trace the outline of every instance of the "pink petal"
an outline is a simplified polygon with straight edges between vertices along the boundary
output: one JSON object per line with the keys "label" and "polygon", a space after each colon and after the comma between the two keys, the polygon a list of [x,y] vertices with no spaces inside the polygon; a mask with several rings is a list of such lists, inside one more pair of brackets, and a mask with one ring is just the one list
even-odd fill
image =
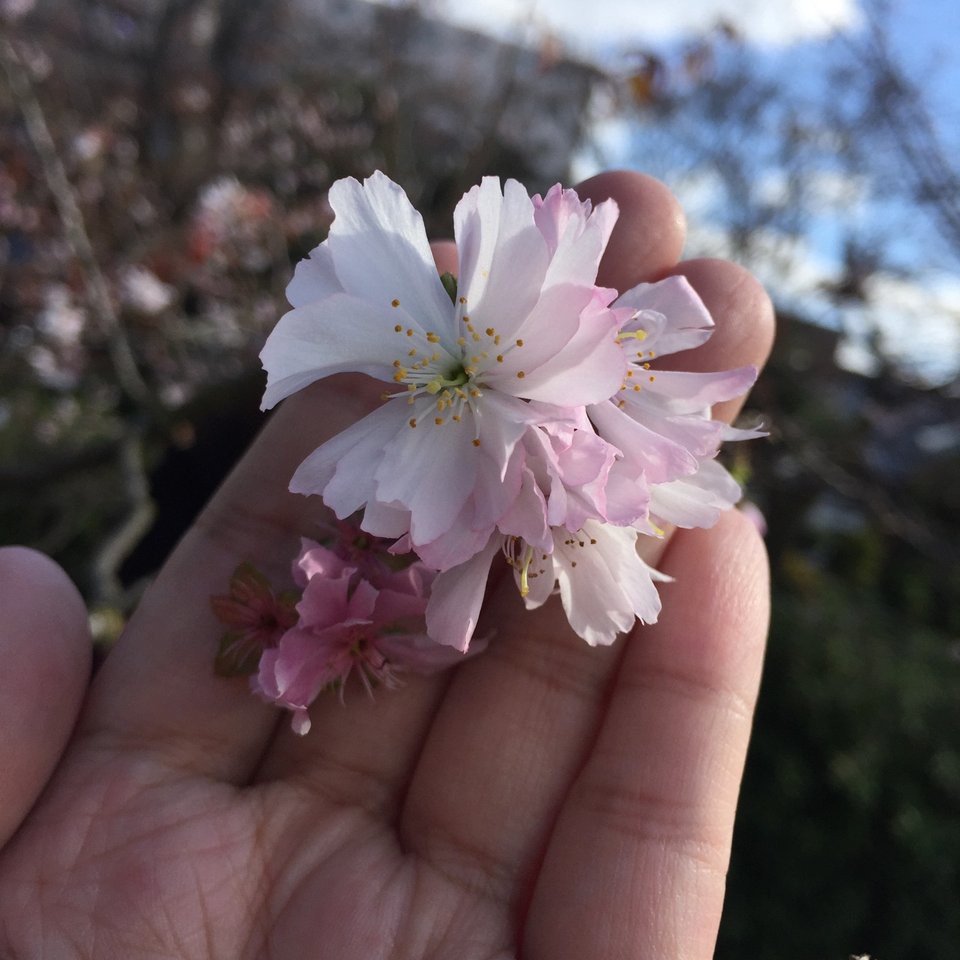
{"label": "pink petal", "polygon": [[[515,396],[526,396],[535,371],[545,363],[557,356],[579,330],[583,311],[594,301],[595,288],[564,284],[544,291],[535,305],[516,331],[515,336],[523,341],[523,346],[504,346],[502,362],[490,362],[484,373],[484,382],[494,388]],[[518,379],[517,373],[524,370],[524,379]]]}
{"label": "pink petal", "polygon": [[518,496],[509,510],[500,519],[497,526],[502,533],[521,538],[529,544],[543,551],[552,551],[553,540],[546,517],[547,509],[545,498],[530,470],[524,467],[522,485]]}
{"label": "pink petal", "polygon": [[662,483],[696,472],[698,460],[683,446],[651,430],[619,409],[615,403],[608,402],[590,406],[588,412],[601,436],[623,451],[625,461],[640,469],[649,483]]}
{"label": "pink petal", "polygon": [[661,399],[664,412],[675,415],[700,413],[716,403],[742,396],[755,382],[758,370],[751,365],[736,369],[710,373],[701,373],[655,370],[653,382],[644,383],[644,392],[654,395]]}
{"label": "pink petal", "polygon": [[536,223],[547,242],[552,257],[544,283],[545,288],[560,283],[594,284],[598,267],[613,227],[618,217],[618,208],[613,200],[601,202],[591,213],[591,201],[581,202],[574,190],[563,190],[558,184],[549,191],[544,199],[534,198]]}
{"label": "pink petal", "polygon": [[295,607],[301,619],[298,629],[324,629],[344,621],[351,615],[348,594],[353,571],[348,567],[337,577],[333,578],[322,575],[315,576],[308,581],[300,601]]}
{"label": "pink petal", "polygon": [[306,538],[301,538],[301,553],[294,565],[294,576],[297,583],[303,589],[311,579],[318,577],[329,579],[336,579],[354,572],[353,568],[348,568],[347,564],[334,553],[321,545]]}
{"label": "pink petal", "polygon": [[494,535],[483,550],[465,563],[439,574],[434,582],[426,613],[427,632],[429,637],[438,643],[449,645],[460,651],[466,651],[469,645],[476,626],[492,560],[499,548],[501,538]]}
{"label": "pink petal", "polygon": [[692,528],[708,528],[716,523],[721,513],[736,504],[742,495],[738,484],[722,465],[713,460],[705,460],[694,475],[671,482],[654,486],[651,492],[651,510],[661,521],[681,527]]}
{"label": "pink petal", "polygon": [[[458,665],[466,659],[467,654],[449,645],[437,643],[421,634],[409,635],[385,635],[378,639],[377,646],[392,666],[398,669],[425,675],[434,674]],[[485,645],[478,641],[472,645],[469,655],[480,652]]]}
{"label": "pink petal", "polygon": [[662,329],[644,341],[644,349],[653,349],[658,356],[694,348],[706,342],[712,334],[714,326],[713,320],[700,298],[685,277],[673,276],[655,283],[641,284],[622,294],[614,305],[635,310],[655,311],[666,318]]}
{"label": "pink petal", "polygon": [[512,391],[519,396],[564,406],[578,406],[600,402],[614,395],[623,383],[626,371],[625,355],[615,338],[618,327],[617,315],[604,305],[605,297],[601,291],[581,313],[579,329],[556,355],[527,374],[521,382],[522,386]]}

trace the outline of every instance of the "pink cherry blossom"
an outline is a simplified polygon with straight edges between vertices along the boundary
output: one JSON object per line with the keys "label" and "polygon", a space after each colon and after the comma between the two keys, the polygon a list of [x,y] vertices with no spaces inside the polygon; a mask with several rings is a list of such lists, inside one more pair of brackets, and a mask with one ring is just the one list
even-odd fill
{"label": "pink cherry blossom", "polygon": [[709,526],[739,498],[739,488],[726,471],[714,461],[723,440],[763,436],[759,431],[738,431],[711,417],[711,405],[742,395],[754,382],[757,372],[752,366],[713,373],[662,370],[657,362],[663,356],[703,345],[713,333],[714,323],[702,301],[684,277],[670,277],[659,282],[639,285],[619,297],[614,306],[624,319],[618,336],[629,362],[621,389],[611,398],[587,407],[588,414],[599,435],[622,451],[623,459],[616,469],[648,485],[653,525],[638,524],[639,528],[655,533],[658,523],[671,523],[683,526]]}
{"label": "pink cherry blossom", "polygon": [[305,539],[296,566],[296,578],[304,587],[303,597],[296,608],[299,618],[296,625],[286,631],[275,646],[263,652],[253,687],[262,697],[293,712],[292,727],[302,735],[310,729],[308,708],[324,689],[339,689],[341,697],[349,677],[354,674],[370,694],[375,686],[396,687],[403,672],[431,673],[463,660],[461,653],[427,639],[423,617],[433,573],[416,563],[398,571],[383,574],[374,585],[333,551]]}
{"label": "pink cherry blossom", "polygon": [[247,674],[254,670],[263,650],[275,646],[286,631],[296,623],[297,617],[294,607],[294,597],[287,593],[275,594],[268,580],[249,563],[242,563],[234,572],[231,578],[228,595],[215,595],[210,598],[212,610],[218,619],[229,630],[222,636],[215,667],[219,674],[227,676]]}
{"label": "pink cherry blossom", "polygon": [[[337,372],[355,371],[395,384],[384,405],[319,448],[304,461],[290,483],[294,492],[319,494],[341,519],[363,508],[363,530],[382,537],[409,537],[408,545],[443,568],[482,548],[524,484],[522,439],[550,405],[566,408],[604,401],[619,389],[626,371],[626,358],[615,338],[621,318],[609,305],[617,293],[595,285],[597,268],[617,212],[610,200],[594,210],[571,192],[555,188],[544,198],[530,198],[519,183],[488,178],[464,196],[453,215],[459,262],[458,291],[453,303],[436,272],[422,222],[401,189],[380,173],[364,182],[340,180],[329,191],[335,216],[328,239],[299,266],[287,294],[294,308],[281,319],[260,355],[269,377],[263,405],[267,408],[309,383]],[[443,537],[450,531],[469,532],[455,550]]]}

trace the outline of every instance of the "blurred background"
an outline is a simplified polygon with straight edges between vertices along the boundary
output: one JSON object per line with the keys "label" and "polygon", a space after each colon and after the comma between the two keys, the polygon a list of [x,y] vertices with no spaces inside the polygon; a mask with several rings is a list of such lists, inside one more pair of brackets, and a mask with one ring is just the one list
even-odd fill
{"label": "blurred background", "polygon": [[105,648],[176,540],[261,425],[258,350],[281,311],[292,264],[323,238],[331,217],[325,194],[333,179],[382,169],[402,184],[436,236],[449,235],[451,208],[483,173],[517,177],[535,191],[613,166],[639,168],[665,180],[687,206],[691,230],[687,256],[725,256],[747,265],[766,282],[778,311],[780,337],[771,365],[752,395],[749,418],[767,423],[771,439],[738,446],[729,462],[767,522],[776,596],[771,645],[740,815],[718,957],[734,960],[821,960],[868,952],[880,960],[955,956],[960,938],[960,246],[960,6],[950,0],[693,0],[682,5],[642,0],[594,0],[586,23],[575,2],[367,3],[362,0],[0,0],[0,542],[25,542],[56,556],[86,593],[98,644]]}

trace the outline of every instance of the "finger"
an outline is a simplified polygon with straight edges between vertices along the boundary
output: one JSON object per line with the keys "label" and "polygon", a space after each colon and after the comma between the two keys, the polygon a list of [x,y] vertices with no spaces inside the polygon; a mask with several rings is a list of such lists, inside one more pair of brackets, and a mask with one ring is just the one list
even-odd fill
{"label": "finger", "polygon": [[658,279],[675,266],[681,254],[686,236],[686,222],[682,207],[668,188],[654,178],[636,172],[612,171],[599,174],[583,182],[576,188],[580,198],[598,204],[607,199],[614,199],[618,206],[620,213],[601,266],[598,282],[623,292],[640,282]]}
{"label": "finger", "polygon": [[617,675],[610,706],[591,757],[573,785],[556,825],[530,906],[524,956],[561,960],[585,957],[669,957],[702,960],[712,957],[722,902],[735,809],[759,680],[768,616],[767,565],[762,543],[749,521],[733,511],[710,531],[680,531],[668,547],[664,567],[678,579],[670,588],[661,622],[632,638]]}
{"label": "finger", "polygon": [[[774,339],[775,325],[773,305],[763,286],[746,269],[727,261],[712,259],[683,261],[667,273],[685,276],[700,296],[716,324],[715,332],[709,341],[700,348],[671,355],[661,361],[662,368],[705,372],[749,364],[762,368],[769,356]],[[717,404],[713,409],[713,416],[731,422],[744,403],[744,397]]]}
{"label": "finger", "polygon": [[[389,691],[372,701],[367,697],[349,697],[342,704],[336,697],[320,697],[311,708],[312,736],[297,736],[287,724],[282,725],[254,777],[255,782],[284,781],[302,784],[310,789],[302,793],[307,817],[316,801],[344,805],[358,803],[388,818],[405,785],[436,706],[446,685],[446,677],[408,677],[400,689]],[[453,241],[437,241],[430,244],[439,273],[457,273],[457,250]]]}
{"label": "finger", "polygon": [[[485,609],[496,611],[496,639],[488,652],[458,672],[442,704],[411,785],[401,823],[409,845],[464,883],[476,884],[506,899],[516,894],[534,870],[548,827],[593,737],[605,708],[606,690],[623,646],[593,649],[573,635],[555,598],[534,614],[524,612],[509,577],[488,596]],[[621,219],[611,238],[601,276],[631,287],[668,269],[663,250],[680,251],[682,221],[666,188],[647,177],[615,174],[588,182],[597,199],[613,195],[621,208]],[[716,358],[735,365],[737,357]]]}
{"label": "finger", "polygon": [[291,559],[297,555],[301,535],[315,536],[322,513],[319,499],[289,494],[287,486],[295,467],[322,441],[367,413],[376,403],[380,388],[363,378],[338,377],[318,383],[287,401],[273,417],[188,532],[145,595],[117,645],[98,672],[81,727],[84,743],[135,748],[141,756],[156,755],[173,775],[203,774],[236,782],[244,781],[258,760],[274,728],[277,713],[252,697],[244,679],[228,680],[214,676],[213,665],[218,639],[224,630],[211,611],[210,596],[227,592],[231,573],[241,561],[251,561],[280,588],[289,585]]}
{"label": "finger", "polygon": [[[119,643],[98,674],[84,728],[85,737],[155,751],[174,774],[199,773],[236,782],[248,780],[274,734],[277,712],[255,700],[244,682],[215,678],[212,667],[217,638],[223,631],[210,610],[210,595],[225,593],[233,568],[246,559],[268,574],[278,588],[288,583],[290,560],[298,554],[300,536],[315,536],[324,511],[319,498],[291,495],[286,487],[296,467],[313,449],[376,407],[383,386],[360,377],[336,377],[316,384],[287,400],[272,418],[175,551],[144,598]],[[353,726],[351,740],[362,754],[365,744],[393,763],[402,752],[400,731],[409,729],[411,743],[419,736],[416,716],[430,713],[433,695],[425,682],[421,699],[410,688],[392,709],[408,712],[408,720],[396,728],[395,755],[389,755],[381,734],[364,741]],[[450,269],[452,243],[438,245],[438,267]],[[316,721],[314,741],[328,739]]]}
{"label": "finger", "polygon": [[92,647],[84,604],[73,584],[55,563],[43,555],[21,547],[0,548],[0,610],[4,611],[0,640],[0,766],[0,847],[8,840],[36,800],[62,754],[75,723],[89,679]]}

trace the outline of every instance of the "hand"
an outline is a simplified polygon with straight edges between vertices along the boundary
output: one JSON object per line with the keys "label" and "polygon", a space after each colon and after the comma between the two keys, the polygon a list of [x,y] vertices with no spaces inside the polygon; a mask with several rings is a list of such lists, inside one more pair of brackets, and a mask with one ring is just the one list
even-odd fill
{"label": "hand", "polygon": [[[209,609],[209,595],[222,592],[236,563],[249,558],[280,583],[319,502],[286,493],[286,482],[305,453],[377,404],[379,387],[335,377],[286,402],[171,557],[89,688],[89,640],[79,596],[56,566],[29,550],[0,550],[0,737],[0,955],[6,960],[37,958],[356,960],[610,960],[711,957],[720,914],[734,814],[759,677],[768,615],[764,549],[750,523],[733,512],[711,530],[677,532],[659,563],[677,582],[663,587],[663,619],[608,648],[590,649],[570,632],[556,598],[534,614],[522,613],[511,577],[494,586],[486,605],[497,636],[487,653],[438,678],[409,677],[404,687],[370,700],[358,690],[316,702],[311,735],[299,739],[240,683],[215,678],[211,669],[219,628]],[[686,274],[715,315],[719,331],[685,366],[710,370],[764,361],[772,333],[770,302],[742,269],[715,260],[675,264],[683,243],[683,216],[664,187],[640,175],[620,173],[595,177],[581,187],[581,196],[617,198],[622,212],[601,271],[601,282],[621,289],[674,271]],[[450,270],[450,247],[439,246],[437,263]]]}

